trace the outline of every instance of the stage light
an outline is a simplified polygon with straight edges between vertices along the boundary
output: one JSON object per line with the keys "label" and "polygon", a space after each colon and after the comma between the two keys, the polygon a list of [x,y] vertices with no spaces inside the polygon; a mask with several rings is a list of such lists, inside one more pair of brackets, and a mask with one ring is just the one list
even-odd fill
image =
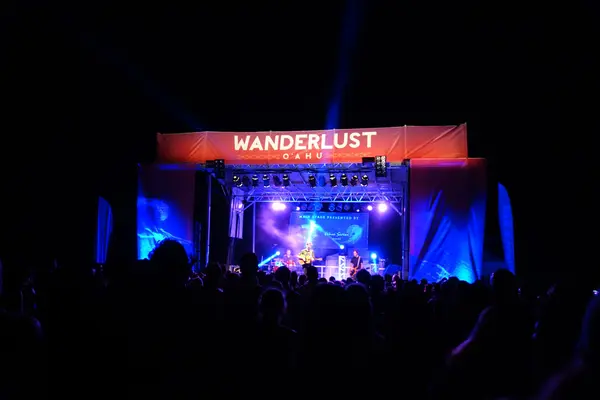
{"label": "stage light", "polygon": [[372,205],[368,205],[367,208],[368,211],[372,211],[373,210],[373,206]]}
{"label": "stage light", "polygon": [[258,266],[261,267],[268,264],[273,259],[281,254],[280,251],[277,251],[267,258],[261,261]]}
{"label": "stage light", "polygon": [[276,203],[272,203],[271,208],[275,211],[282,211],[286,209],[286,207],[285,203],[275,202]]}
{"label": "stage light", "polygon": [[328,208],[330,212],[336,211],[335,210],[335,205],[334,203],[330,203]]}
{"label": "stage light", "polygon": [[342,212],[343,210],[343,209],[342,205],[338,203],[336,206],[336,211],[338,212]]}
{"label": "stage light", "polygon": [[316,179],[314,175],[310,175],[308,180],[310,187],[315,188],[317,184]]}
{"label": "stage light", "polygon": [[243,185],[243,183],[240,177],[241,176],[235,175],[233,177],[233,183],[238,187],[242,187]]}
{"label": "stage light", "polygon": [[384,178],[387,177],[387,160],[386,156],[376,156],[375,159],[375,169],[376,177],[380,177]]}
{"label": "stage light", "polygon": [[387,204],[383,203],[380,203],[378,206],[378,210],[379,212],[383,212],[387,211],[388,207]]}
{"label": "stage light", "polygon": [[263,177],[263,186],[266,187],[270,187],[270,179],[268,175],[266,174],[264,174]]}
{"label": "stage light", "polygon": [[346,247],[344,245],[340,245],[339,249],[340,248],[342,250]]}
{"label": "stage light", "polygon": [[321,211],[323,206],[322,203],[315,203],[315,211],[319,212],[320,211]]}
{"label": "stage light", "polygon": [[331,187],[337,187],[337,179],[335,175],[334,174],[330,174],[330,183]]}
{"label": "stage light", "polygon": [[342,174],[340,178],[341,185],[344,186],[348,186],[348,178],[346,174]]}
{"label": "stage light", "polygon": [[258,187],[259,182],[258,181],[258,177],[257,175],[253,175],[252,178],[252,186],[254,187]]}
{"label": "stage light", "polygon": [[361,186],[365,187],[366,185],[367,187],[369,179],[368,175],[364,174],[363,176],[362,174],[361,181]]}
{"label": "stage light", "polygon": [[283,186],[286,187],[290,186],[290,179],[288,174],[283,174]]}
{"label": "stage light", "polygon": [[273,175],[273,182],[275,187],[280,187],[282,184],[281,178],[279,176],[275,175],[274,177]]}
{"label": "stage light", "polygon": [[360,212],[361,211],[360,206],[358,206],[355,211],[358,212]]}
{"label": "stage light", "polygon": [[302,203],[300,206],[300,208],[302,211],[306,211],[308,207],[308,206],[306,203]]}
{"label": "stage light", "polygon": [[300,211],[300,207],[298,206],[296,206],[296,211]]}
{"label": "stage light", "polygon": [[344,204],[343,208],[346,212],[350,211],[351,206],[348,204]]}
{"label": "stage light", "polygon": [[371,253],[371,258],[372,260],[376,260],[377,258],[377,254],[375,253]]}
{"label": "stage light", "polygon": [[359,179],[357,175],[353,175],[350,182],[352,186],[356,186],[358,183]]}

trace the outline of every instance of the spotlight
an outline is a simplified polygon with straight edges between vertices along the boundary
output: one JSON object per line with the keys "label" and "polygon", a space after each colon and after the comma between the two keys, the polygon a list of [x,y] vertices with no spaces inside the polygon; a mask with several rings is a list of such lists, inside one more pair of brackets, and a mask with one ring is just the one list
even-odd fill
{"label": "spotlight", "polygon": [[315,211],[319,212],[320,211],[321,211],[323,207],[322,203],[315,203]]}
{"label": "spotlight", "polygon": [[340,178],[341,185],[344,186],[348,186],[348,178],[346,174],[342,174]]}
{"label": "spotlight", "polygon": [[238,175],[234,175],[233,178],[233,183],[238,187],[242,187],[243,185],[242,179]]}
{"label": "spotlight", "polygon": [[367,186],[368,184],[369,179],[368,175],[364,174],[363,176],[362,174],[361,181],[361,186]]}
{"label": "spotlight", "polygon": [[334,203],[330,203],[328,207],[329,211],[331,212],[335,211],[335,205]]}
{"label": "spotlight", "polygon": [[335,208],[337,212],[342,212],[343,210],[343,209],[342,205],[338,203],[336,206],[336,208]]}
{"label": "spotlight", "polygon": [[264,174],[263,177],[263,186],[266,187],[270,187],[270,179],[268,175],[266,174]]}
{"label": "spotlight", "polygon": [[387,211],[388,207],[387,204],[383,203],[380,203],[378,206],[378,210],[379,212],[383,212]]}
{"label": "spotlight", "polygon": [[372,211],[373,210],[373,206],[372,205],[368,205],[367,208],[368,211]]}
{"label": "spotlight", "polygon": [[376,156],[375,159],[375,169],[376,177],[380,177],[384,178],[387,177],[387,161],[386,156]]}
{"label": "spotlight", "polygon": [[357,175],[353,175],[350,182],[352,186],[356,186],[358,184],[358,180],[359,180]]}
{"label": "spotlight", "polygon": [[285,203],[275,202],[276,203],[272,203],[271,208],[275,211],[282,211],[286,209],[286,207]]}
{"label": "spotlight", "polygon": [[337,179],[335,175],[334,174],[330,174],[330,181],[331,187],[337,187],[338,183],[337,185]]}
{"label": "spotlight", "polygon": [[308,180],[310,187],[315,188],[317,184],[316,179],[314,175],[310,175]]}
{"label": "spotlight", "polygon": [[342,250],[346,247],[343,245],[344,244],[340,245],[340,249]]}
{"label": "spotlight", "polygon": [[273,182],[275,187],[280,187],[282,184],[281,178],[279,176],[275,175],[274,177],[273,175]]}
{"label": "spotlight", "polygon": [[296,208],[296,211],[300,211],[301,207],[300,209],[300,206],[296,206],[295,210]]}
{"label": "spotlight", "polygon": [[371,258],[372,260],[376,260],[377,258],[377,254],[375,253],[371,253]]}
{"label": "spotlight", "polygon": [[257,175],[253,175],[252,178],[252,185],[253,187],[257,187],[259,183],[258,181],[258,177]]}
{"label": "spotlight", "polygon": [[306,203],[302,203],[300,206],[300,208],[302,211],[306,211],[308,207],[308,206]]}
{"label": "spotlight", "polygon": [[290,179],[288,174],[283,174],[283,186],[285,187],[289,187],[290,185]]}
{"label": "spotlight", "polygon": [[343,210],[347,212],[350,211],[351,207],[349,204],[344,204],[343,209]]}

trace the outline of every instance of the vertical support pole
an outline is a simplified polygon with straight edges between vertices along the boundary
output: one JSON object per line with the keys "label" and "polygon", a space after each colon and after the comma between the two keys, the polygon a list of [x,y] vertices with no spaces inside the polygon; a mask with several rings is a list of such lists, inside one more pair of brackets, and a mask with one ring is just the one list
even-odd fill
{"label": "vertical support pole", "polygon": [[206,174],[207,183],[206,181],[207,187],[207,207],[206,230],[206,246],[205,263],[205,267],[208,266],[209,261],[210,257],[210,240],[211,226],[212,190],[212,174]]}
{"label": "vertical support pole", "polygon": [[257,206],[255,201],[253,204],[252,224],[252,253],[256,253],[256,220]]}
{"label": "vertical support pole", "polygon": [[402,279],[406,280],[410,279],[410,161],[406,159],[403,163],[406,167],[406,179],[403,188],[402,210],[403,212],[403,229],[402,248],[403,252],[402,259]]}

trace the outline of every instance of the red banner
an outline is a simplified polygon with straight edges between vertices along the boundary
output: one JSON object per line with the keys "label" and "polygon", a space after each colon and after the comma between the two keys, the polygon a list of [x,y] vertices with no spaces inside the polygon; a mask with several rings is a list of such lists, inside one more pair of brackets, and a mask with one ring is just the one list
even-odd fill
{"label": "red banner", "polygon": [[227,165],[299,164],[351,163],[361,162],[363,157],[387,156],[388,162],[400,162],[405,159],[426,158],[467,158],[467,143],[466,124],[457,126],[410,126],[390,128],[355,129],[343,130],[260,132],[203,132],[176,134],[158,134],[158,163],[204,163],[208,160],[223,159]]}

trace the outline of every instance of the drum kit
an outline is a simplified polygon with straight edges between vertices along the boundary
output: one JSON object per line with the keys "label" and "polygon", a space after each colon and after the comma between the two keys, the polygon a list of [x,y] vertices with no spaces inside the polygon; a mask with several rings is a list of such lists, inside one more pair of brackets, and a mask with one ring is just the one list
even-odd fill
{"label": "drum kit", "polygon": [[286,266],[290,271],[294,271],[297,266],[297,263],[293,260],[288,260],[287,262],[282,258],[274,258],[269,264],[269,269],[268,267],[269,272],[273,273],[277,271],[277,269],[282,268],[280,267]]}

